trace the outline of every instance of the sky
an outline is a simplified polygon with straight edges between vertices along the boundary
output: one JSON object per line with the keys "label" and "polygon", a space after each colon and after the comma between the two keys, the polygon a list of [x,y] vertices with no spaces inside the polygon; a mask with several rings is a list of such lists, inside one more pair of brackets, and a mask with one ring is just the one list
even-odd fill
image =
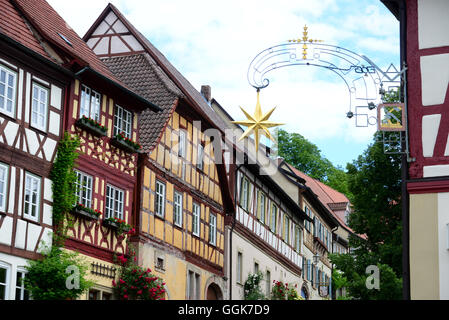
{"label": "sky", "polygon": [[[325,44],[339,46],[369,58],[384,70],[392,63],[399,68],[399,23],[379,0],[257,0],[229,0],[225,1],[211,0],[166,0],[162,1],[146,0],[79,0],[75,1],[57,0],[47,0],[70,26],[82,37],[109,2],[113,3],[139,31],[145,35],[192,84],[199,91],[202,85],[211,85],[212,95],[236,121],[246,119],[239,106],[252,113],[256,104],[256,90],[248,83],[247,74],[250,63],[258,53],[268,48],[302,36],[303,26],[307,25],[310,38],[323,40]],[[347,119],[349,93],[346,85],[336,74],[323,68],[304,66],[293,66],[272,71],[267,76],[271,83],[259,93],[262,111],[277,107],[269,120],[285,124],[280,128],[298,133],[319,147],[323,156],[327,158],[335,165],[345,167],[362,153],[372,141],[376,126],[356,127],[355,118]]]}

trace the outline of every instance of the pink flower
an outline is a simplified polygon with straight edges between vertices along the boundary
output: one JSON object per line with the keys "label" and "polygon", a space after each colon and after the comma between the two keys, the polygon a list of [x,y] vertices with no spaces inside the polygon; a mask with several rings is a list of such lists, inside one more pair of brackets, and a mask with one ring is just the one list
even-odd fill
{"label": "pink flower", "polygon": [[141,295],[142,294],[142,290],[140,290],[136,292],[138,293],[136,294]]}

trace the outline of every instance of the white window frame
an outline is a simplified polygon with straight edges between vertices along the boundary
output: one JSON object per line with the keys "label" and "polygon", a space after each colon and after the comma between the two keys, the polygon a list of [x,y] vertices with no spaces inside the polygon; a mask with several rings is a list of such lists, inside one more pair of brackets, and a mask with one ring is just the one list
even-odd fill
{"label": "white window frame", "polygon": [[[258,205],[258,210],[260,213],[260,221],[265,224],[266,212],[266,199],[267,199],[265,194],[263,191],[259,190]],[[263,198],[263,202],[262,200]]]}
{"label": "white window frame", "polygon": [[183,217],[183,195],[181,192],[175,191],[174,194],[174,224],[177,226],[182,227]]}
{"label": "white window frame", "polygon": [[[35,128],[45,132],[47,131],[47,126],[48,110],[50,90],[37,82],[33,82],[32,87],[32,93],[30,125]],[[45,92],[45,101],[40,99],[43,92]],[[39,91],[38,92],[38,97],[35,96],[35,90]],[[44,105],[44,110],[45,111],[41,112],[41,106]],[[34,119],[33,115],[36,114],[36,120],[32,120]],[[42,124],[40,120],[40,118],[44,119]]]}
{"label": "white window frame", "polygon": [[215,246],[216,245],[217,231],[217,216],[211,213],[210,212],[209,223],[209,242],[210,244]]}
{"label": "white window frame", "polygon": [[[3,96],[0,92],[0,95],[3,99],[3,103],[0,103],[0,112],[13,118],[15,117],[16,102],[17,82],[17,73],[6,67],[0,64],[0,85],[3,85],[5,90]],[[11,111],[7,111],[7,102],[11,100]],[[10,86],[8,81],[10,76],[14,77],[13,78],[13,86]],[[1,82],[1,74],[3,71],[5,74],[5,82]],[[10,88],[12,91],[12,100],[7,93]]]}
{"label": "white window frame", "polygon": [[[273,233],[276,233],[277,222],[278,214],[279,209],[276,204],[272,202],[271,204],[270,213],[270,228]],[[275,210],[272,209],[276,208],[275,209]]]}
{"label": "white window frame", "polygon": [[84,205],[85,207],[92,208],[92,199],[93,181],[93,177],[82,172],[77,170],[75,170],[76,176],[77,176],[76,183],[77,189],[76,193],[77,199],[77,204],[79,203]]}
{"label": "white window frame", "polygon": [[113,217],[124,220],[124,200],[125,192],[117,187],[107,184],[106,189],[105,219]]}
{"label": "white window frame", "polygon": [[[25,175],[24,189],[23,206],[23,217],[36,222],[39,220],[40,210],[41,198],[40,200],[41,194],[41,177],[28,172],[26,172]],[[32,202],[33,193],[31,196],[31,201],[27,201],[26,198],[28,192],[34,193],[31,186],[28,185],[28,181],[31,181],[31,183],[37,182],[36,203]],[[36,212],[34,217],[31,212],[26,212],[27,204],[29,209],[35,206]]]}
{"label": "white window frame", "polygon": [[240,196],[240,206],[247,211],[248,211],[249,201],[249,181],[246,177],[242,177],[241,179]]}
{"label": "white window frame", "polygon": [[80,109],[80,119],[84,116],[90,118],[99,122],[100,121],[101,99],[101,94],[94,90],[83,84],[81,88]]}
{"label": "white window frame", "polygon": [[11,266],[1,261],[0,262],[0,268],[5,269],[6,271],[5,277],[5,281],[4,283],[0,282],[0,286],[4,286],[5,288],[4,293],[4,297],[0,297],[0,301],[3,300],[9,300],[10,298],[10,283],[11,279],[10,278],[11,270]]}
{"label": "white window frame", "polygon": [[193,203],[192,210],[192,234],[196,236],[199,236],[200,234],[200,213],[201,209],[199,204],[195,203]]}
{"label": "white window frame", "polygon": [[156,180],[155,199],[155,215],[164,218],[165,214],[165,207],[166,191],[166,187],[164,183],[158,180]]}
{"label": "white window frame", "polygon": [[6,212],[6,207],[8,192],[9,169],[9,166],[5,164],[1,163],[0,164],[0,174],[3,170],[3,180],[0,175],[0,212]]}
{"label": "white window frame", "polygon": [[[24,297],[26,291],[24,283],[21,283],[20,286],[17,286],[18,279],[18,275],[19,273],[23,275],[23,278],[25,278],[27,271],[23,268],[18,268],[16,271],[16,275],[15,294],[15,300],[25,300]],[[31,296],[29,295],[32,293],[28,292],[28,299],[26,300],[30,300]],[[20,297],[17,296],[17,290],[20,290]]]}
{"label": "white window frame", "polygon": [[203,170],[204,166],[204,147],[200,142],[197,147],[197,168],[201,170]]}
{"label": "white window frame", "polygon": [[300,227],[299,226],[295,226],[295,248],[297,253],[300,253],[301,251],[302,235],[302,231]]}
{"label": "white window frame", "polygon": [[178,155],[183,158],[187,157],[186,156],[186,141],[187,141],[186,137],[186,133],[184,130],[180,129],[179,131],[178,144]]}
{"label": "white window frame", "polygon": [[114,123],[114,136],[121,133],[124,133],[124,136],[130,139],[131,139],[132,135],[133,113],[130,111],[116,104],[115,106]]}
{"label": "white window frame", "polygon": [[236,282],[240,284],[243,284],[243,253],[239,251],[237,252],[236,265],[236,274],[237,272]]}

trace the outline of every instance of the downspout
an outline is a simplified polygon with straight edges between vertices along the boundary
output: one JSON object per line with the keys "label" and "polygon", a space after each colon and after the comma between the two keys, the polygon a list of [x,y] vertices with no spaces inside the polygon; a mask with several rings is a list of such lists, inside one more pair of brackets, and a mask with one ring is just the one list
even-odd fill
{"label": "downspout", "polygon": [[[232,255],[233,257],[232,248],[232,235],[235,225],[236,221],[236,217],[237,211],[235,211],[234,218],[232,222],[229,239],[229,253],[230,251],[229,260],[229,281],[230,285],[229,300],[232,300]],[[241,166],[245,164],[241,164],[236,167],[235,172],[234,193],[234,200],[237,208],[236,194],[237,192],[237,174]]]}
{"label": "downspout", "polygon": [[[402,224],[403,228],[402,239],[402,267],[403,289],[403,300],[410,300],[410,251],[409,242],[409,196],[406,183],[408,176],[408,161],[412,159],[409,158],[408,142],[408,135],[406,135],[406,154],[402,154],[401,165],[402,192],[401,197],[402,201]],[[407,31],[406,8],[405,1],[402,0],[398,3],[399,7],[400,35],[400,52],[401,68],[407,67],[407,52],[406,48],[407,40]],[[404,71],[404,78],[403,95],[405,105],[407,109],[407,80],[406,82],[407,73]],[[408,132],[408,121],[406,124],[406,129]],[[408,119],[408,112],[406,108],[406,116]]]}
{"label": "downspout", "polygon": [[[330,300],[333,300],[333,289],[332,285],[333,277],[333,271],[334,265],[335,264],[331,263],[331,273],[330,277],[329,288]],[[338,230],[339,226],[338,225],[333,229],[331,231],[332,240],[331,249],[332,253],[335,253],[333,252],[334,244],[334,232]]]}

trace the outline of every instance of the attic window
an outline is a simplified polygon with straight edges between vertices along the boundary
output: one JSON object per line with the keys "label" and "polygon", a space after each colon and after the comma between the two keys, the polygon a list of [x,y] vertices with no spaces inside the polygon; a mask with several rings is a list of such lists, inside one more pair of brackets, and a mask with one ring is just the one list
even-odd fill
{"label": "attic window", "polygon": [[68,40],[65,36],[58,32],[57,34],[69,45],[73,47],[72,43]]}

